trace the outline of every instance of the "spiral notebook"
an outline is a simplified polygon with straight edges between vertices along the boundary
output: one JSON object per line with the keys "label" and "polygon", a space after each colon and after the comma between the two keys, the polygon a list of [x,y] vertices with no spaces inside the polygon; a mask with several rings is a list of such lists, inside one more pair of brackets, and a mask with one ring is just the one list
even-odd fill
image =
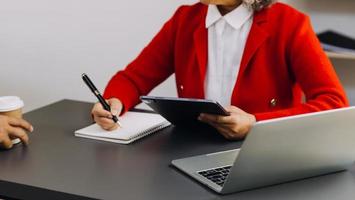
{"label": "spiral notebook", "polygon": [[159,115],[150,113],[134,112],[128,112],[121,117],[120,116],[120,121],[123,126],[113,131],[106,131],[96,124],[91,125],[82,129],[75,131],[75,136],[80,137],[99,140],[123,144],[128,144],[150,134],[154,133],[162,129],[171,125],[169,122]]}

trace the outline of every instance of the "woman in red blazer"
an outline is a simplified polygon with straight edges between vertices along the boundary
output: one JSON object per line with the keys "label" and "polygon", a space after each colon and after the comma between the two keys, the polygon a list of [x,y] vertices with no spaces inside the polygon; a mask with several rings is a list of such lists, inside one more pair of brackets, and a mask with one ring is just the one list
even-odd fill
{"label": "woman in red blazer", "polygon": [[118,72],[110,81],[105,91],[104,96],[111,105],[112,112],[105,111],[100,104],[96,104],[92,111],[95,121],[105,129],[110,130],[118,127],[111,121],[112,115],[121,114],[138,104],[140,96],[148,94],[151,90],[175,72],[178,96],[188,98],[205,98],[205,82],[209,58],[209,44],[209,31],[206,27],[206,15],[210,4],[216,5],[221,15],[226,15],[243,4],[253,11],[252,21],[240,62],[239,71],[230,97],[231,106],[226,108],[232,115],[227,117],[203,114],[198,119],[213,126],[224,136],[228,139],[243,139],[256,121],[257,121],[343,107],[349,105],[345,93],[329,60],[325,54],[312,28],[308,17],[294,9],[282,3],[274,3],[270,0],[200,0],[201,2],[194,5],[180,7],[176,12],[138,57],[123,70]]}

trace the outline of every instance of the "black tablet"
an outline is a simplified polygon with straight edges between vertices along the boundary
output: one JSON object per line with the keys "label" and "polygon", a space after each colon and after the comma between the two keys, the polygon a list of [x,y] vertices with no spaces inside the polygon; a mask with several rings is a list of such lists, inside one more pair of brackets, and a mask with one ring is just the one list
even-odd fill
{"label": "black tablet", "polygon": [[177,98],[167,97],[142,96],[141,96],[140,99],[146,104],[166,119],[173,124],[177,126],[181,125],[185,126],[198,124],[199,122],[197,119],[200,113],[205,113],[225,116],[229,116],[231,114],[225,110],[218,102],[210,100],[198,99]]}

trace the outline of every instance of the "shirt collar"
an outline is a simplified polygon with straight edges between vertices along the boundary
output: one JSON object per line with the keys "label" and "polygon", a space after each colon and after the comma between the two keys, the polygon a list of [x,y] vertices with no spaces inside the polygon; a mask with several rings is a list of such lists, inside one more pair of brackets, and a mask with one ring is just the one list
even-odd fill
{"label": "shirt collar", "polygon": [[253,11],[252,11],[243,4],[224,16],[221,15],[216,5],[209,5],[208,8],[206,19],[206,28],[208,28],[214,24],[218,21],[223,18],[225,19],[227,23],[235,29],[240,29],[244,23],[248,21],[253,15]]}

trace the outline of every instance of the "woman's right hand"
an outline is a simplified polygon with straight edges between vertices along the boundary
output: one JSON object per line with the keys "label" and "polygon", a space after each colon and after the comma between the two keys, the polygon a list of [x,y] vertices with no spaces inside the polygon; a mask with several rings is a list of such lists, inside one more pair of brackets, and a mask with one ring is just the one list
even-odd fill
{"label": "woman's right hand", "polygon": [[113,116],[119,116],[122,111],[123,107],[123,105],[119,99],[115,98],[113,98],[106,100],[109,105],[110,105],[111,111],[111,112],[105,110],[101,104],[100,102],[96,103],[93,108],[91,112],[92,115],[95,122],[104,129],[108,131],[111,131],[116,129],[120,126],[112,120]]}

